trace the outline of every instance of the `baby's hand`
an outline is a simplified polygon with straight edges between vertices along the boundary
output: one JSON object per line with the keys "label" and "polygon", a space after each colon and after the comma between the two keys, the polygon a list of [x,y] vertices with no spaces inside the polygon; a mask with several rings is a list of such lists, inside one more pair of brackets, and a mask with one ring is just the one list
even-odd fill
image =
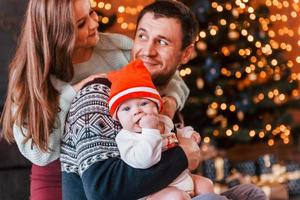
{"label": "baby's hand", "polygon": [[140,119],[139,123],[140,127],[145,128],[158,129],[159,125],[159,117],[157,115],[151,114],[147,114],[145,115]]}

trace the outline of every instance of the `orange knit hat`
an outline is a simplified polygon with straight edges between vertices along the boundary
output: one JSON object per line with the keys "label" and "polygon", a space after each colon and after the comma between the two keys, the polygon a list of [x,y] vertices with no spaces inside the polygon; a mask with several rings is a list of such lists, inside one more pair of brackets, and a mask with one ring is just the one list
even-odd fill
{"label": "orange knit hat", "polygon": [[116,112],[119,106],[125,101],[134,98],[146,98],[154,101],[157,105],[160,112],[162,105],[162,99],[152,81],[150,73],[144,65],[141,60],[136,60],[123,67],[119,70],[108,73],[108,78],[111,83],[111,91],[110,96],[108,101],[109,105],[109,110],[112,117],[116,119]]}

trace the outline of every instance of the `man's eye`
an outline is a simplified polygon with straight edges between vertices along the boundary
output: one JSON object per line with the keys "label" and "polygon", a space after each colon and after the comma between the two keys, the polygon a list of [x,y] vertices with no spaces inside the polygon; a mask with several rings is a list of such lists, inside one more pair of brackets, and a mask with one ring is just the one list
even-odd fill
{"label": "man's eye", "polygon": [[145,35],[141,34],[139,34],[138,37],[143,40],[147,39],[147,37]]}
{"label": "man's eye", "polygon": [[162,46],[165,46],[169,44],[167,42],[163,40],[159,40],[159,44]]}

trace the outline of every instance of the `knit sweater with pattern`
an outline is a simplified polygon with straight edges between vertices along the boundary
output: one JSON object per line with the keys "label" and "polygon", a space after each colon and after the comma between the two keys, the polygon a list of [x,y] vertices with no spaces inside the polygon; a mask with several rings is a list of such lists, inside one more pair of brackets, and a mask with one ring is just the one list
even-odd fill
{"label": "knit sweater with pattern", "polygon": [[121,127],[117,121],[113,120],[109,113],[107,100],[110,89],[110,84],[107,79],[97,79],[95,82],[85,87],[78,93],[74,99],[67,117],[65,131],[62,139],[61,158],[62,170],[63,200],[90,199],[90,200],[103,199],[108,200],[121,199],[130,200],[137,199],[149,195],[162,189],[172,182],[182,171],[187,168],[187,160],[183,151],[180,147],[176,147],[164,152],[161,156],[161,161],[157,164],[147,169],[137,169],[128,165],[119,158],[119,152],[115,141],[115,137]]}

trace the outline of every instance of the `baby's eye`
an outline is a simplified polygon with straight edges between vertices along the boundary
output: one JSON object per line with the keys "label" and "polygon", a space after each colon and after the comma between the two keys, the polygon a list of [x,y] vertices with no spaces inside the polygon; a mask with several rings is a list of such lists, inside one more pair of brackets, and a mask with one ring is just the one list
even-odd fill
{"label": "baby's eye", "polygon": [[146,106],[148,103],[148,101],[143,101],[142,103],[141,101],[141,106]]}
{"label": "baby's eye", "polygon": [[128,106],[124,107],[120,110],[125,111],[129,111],[130,109],[130,107]]}

